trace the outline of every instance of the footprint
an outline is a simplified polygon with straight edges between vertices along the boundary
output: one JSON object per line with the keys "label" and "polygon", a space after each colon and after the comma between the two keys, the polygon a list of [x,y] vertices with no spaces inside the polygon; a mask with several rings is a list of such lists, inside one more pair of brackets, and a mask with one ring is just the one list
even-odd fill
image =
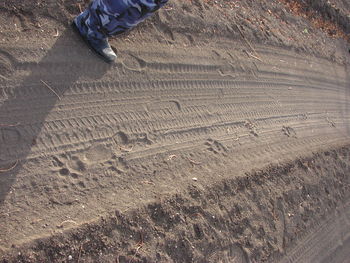
{"label": "footprint", "polygon": [[69,188],[84,190],[86,187],[87,180],[82,174],[75,172],[67,167],[64,166],[58,171],[61,176],[68,179],[69,180],[64,182],[68,182],[62,187]]}
{"label": "footprint", "polygon": [[244,126],[248,129],[250,133],[256,137],[260,137],[259,136],[256,123],[255,123],[250,120],[246,120],[244,124]]}
{"label": "footprint", "polygon": [[63,167],[64,165],[64,164],[58,157],[54,156],[53,159],[53,165],[56,167]]}
{"label": "footprint", "polygon": [[0,127],[0,142],[2,145],[7,144],[11,145],[12,144],[17,143],[19,142],[21,137],[20,132],[15,128]]}
{"label": "footprint", "polygon": [[85,172],[86,170],[86,164],[80,160],[77,156],[70,157],[70,156],[63,155],[59,157],[55,155],[52,159],[52,163],[54,167],[53,172],[57,172],[62,176],[67,177],[69,176],[75,178],[75,179],[82,176],[81,172]]}
{"label": "footprint", "polygon": [[159,12],[154,16],[157,23],[153,25],[159,33],[161,33],[165,39],[169,42],[171,42],[175,41],[176,38],[175,38],[173,30],[169,25],[169,19],[170,21],[173,17],[168,14],[164,12]]}
{"label": "footprint", "polygon": [[287,126],[283,126],[282,129],[283,134],[289,137],[297,138],[297,134],[295,130],[291,127]]}
{"label": "footprint", "polygon": [[19,143],[21,139],[21,135],[19,131],[15,128],[11,127],[7,128],[8,127],[1,127],[0,125],[0,144],[2,148],[11,147],[16,147]]}
{"label": "footprint", "polygon": [[127,134],[123,132],[119,131],[119,132],[115,134],[112,138],[112,139],[116,144],[120,146],[124,146],[128,144],[129,143],[129,139]]}
{"label": "footprint", "polygon": [[182,107],[181,102],[177,100],[168,100],[166,101],[151,101],[147,106],[147,110],[151,112],[158,112],[164,110],[168,111],[173,112],[181,111]]}
{"label": "footprint", "polygon": [[128,54],[123,55],[122,62],[123,66],[128,69],[134,71],[140,71],[146,68],[147,66],[147,62],[139,57],[130,53],[126,53]]}
{"label": "footprint", "polygon": [[78,177],[82,177],[82,174],[79,173],[74,171],[68,167],[65,166],[63,167],[58,171],[61,176],[66,177],[71,177],[75,179],[80,178]]}
{"label": "footprint", "polygon": [[173,32],[173,38],[177,40],[176,41],[177,43],[181,43],[184,47],[191,46],[195,45],[196,43],[194,37],[190,34],[183,33],[179,33]]}
{"label": "footprint", "polygon": [[102,144],[98,144],[100,145],[93,146],[86,152],[85,157],[89,162],[94,163],[106,161],[112,158],[113,154],[112,150],[108,147]]}
{"label": "footprint", "polygon": [[83,172],[86,171],[86,164],[82,161],[77,156],[73,156],[71,161],[68,162],[68,166],[74,170],[79,172]]}
{"label": "footprint", "polygon": [[70,174],[70,170],[67,168],[63,168],[59,170],[60,175],[65,176],[69,176]]}
{"label": "footprint", "polygon": [[213,152],[215,154],[221,154],[225,156],[227,155],[226,153],[228,152],[227,148],[221,143],[217,141],[212,139],[208,139],[206,143],[204,144],[207,146],[207,150]]}

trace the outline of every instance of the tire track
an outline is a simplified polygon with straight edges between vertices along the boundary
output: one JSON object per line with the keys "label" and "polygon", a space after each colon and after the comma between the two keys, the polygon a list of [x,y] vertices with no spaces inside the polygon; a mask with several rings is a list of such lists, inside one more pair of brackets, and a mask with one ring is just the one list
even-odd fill
{"label": "tire track", "polygon": [[[22,204],[23,198],[36,194],[35,187],[42,184],[42,177],[36,176],[28,166],[40,164],[52,187],[43,194],[43,201],[29,207],[35,211],[46,208],[49,215],[58,203],[63,211],[78,211],[74,200],[65,200],[81,192],[88,204],[97,195],[101,206],[95,211],[102,214],[115,205],[114,192],[140,186],[140,182],[146,181],[165,189],[164,183],[176,179],[178,186],[186,182],[186,175],[194,170],[222,172],[262,167],[271,162],[281,162],[332,147],[346,144],[350,138],[346,128],[350,118],[350,112],[343,111],[349,104],[348,98],[339,96],[346,92],[348,86],[341,66],[335,65],[335,71],[329,71],[323,59],[311,58],[313,67],[300,56],[281,50],[275,53],[261,53],[265,62],[261,63],[248,59],[240,49],[232,50],[232,43],[221,50],[214,57],[211,47],[189,48],[190,56],[180,47],[174,46],[172,52],[165,46],[153,53],[141,47],[138,52],[126,49],[124,60],[111,67],[101,64],[73,40],[70,33],[64,33],[51,48],[40,50],[37,46],[27,49],[14,45],[5,52],[23,54],[21,61],[17,61],[10,79],[0,81],[0,123],[5,126],[0,126],[0,163],[2,168],[20,159],[20,166],[0,178],[3,192],[0,199],[5,205]],[[49,233],[47,228],[27,226],[25,230],[29,240],[36,236]],[[39,81],[43,80],[60,95],[61,101]],[[151,192],[134,195],[143,200],[151,200]],[[24,216],[31,213],[23,207],[18,214]],[[11,188],[17,189],[17,195],[7,195]],[[175,161],[168,160],[171,155],[177,156]],[[52,195],[59,199],[51,202]],[[5,219],[11,224],[12,216]],[[59,188],[55,186],[56,182],[62,183]],[[92,213],[88,221],[97,215]],[[229,51],[233,56],[224,55]],[[14,233],[15,240],[19,233]],[[131,193],[122,192],[126,196]]]}

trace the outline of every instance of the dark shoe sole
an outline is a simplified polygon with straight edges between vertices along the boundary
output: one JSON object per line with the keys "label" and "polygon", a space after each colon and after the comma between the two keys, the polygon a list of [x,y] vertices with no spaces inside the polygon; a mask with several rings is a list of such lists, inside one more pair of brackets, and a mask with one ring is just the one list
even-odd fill
{"label": "dark shoe sole", "polygon": [[112,64],[115,62],[108,59],[92,47],[87,38],[83,36],[80,32],[80,31],[76,25],[74,21],[71,24],[71,26],[74,32],[78,34],[80,37],[87,45],[91,51],[96,54],[106,62],[110,64]]}

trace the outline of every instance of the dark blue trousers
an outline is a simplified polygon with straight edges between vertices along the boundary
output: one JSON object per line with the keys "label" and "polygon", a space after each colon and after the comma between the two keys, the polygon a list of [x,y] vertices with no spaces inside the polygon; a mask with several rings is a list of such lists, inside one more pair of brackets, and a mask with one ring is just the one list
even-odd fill
{"label": "dark blue trousers", "polygon": [[101,39],[122,33],[132,28],[144,20],[168,2],[168,0],[93,0],[87,9],[77,17],[75,19],[76,24],[83,35],[90,39]]}

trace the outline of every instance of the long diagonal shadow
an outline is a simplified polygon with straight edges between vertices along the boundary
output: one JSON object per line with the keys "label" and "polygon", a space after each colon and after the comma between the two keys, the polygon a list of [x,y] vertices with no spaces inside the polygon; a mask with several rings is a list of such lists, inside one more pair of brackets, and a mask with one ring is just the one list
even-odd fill
{"label": "long diagonal shadow", "polygon": [[110,66],[95,55],[87,48],[85,43],[72,30],[66,29],[39,63],[21,63],[12,58],[16,65],[14,66],[17,71],[31,72],[19,85],[0,86],[0,201],[0,205],[3,203],[18,173],[21,169],[27,158],[30,154],[42,129],[48,114],[52,111],[58,101],[71,86],[79,79],[99,79],[106,73]]}

